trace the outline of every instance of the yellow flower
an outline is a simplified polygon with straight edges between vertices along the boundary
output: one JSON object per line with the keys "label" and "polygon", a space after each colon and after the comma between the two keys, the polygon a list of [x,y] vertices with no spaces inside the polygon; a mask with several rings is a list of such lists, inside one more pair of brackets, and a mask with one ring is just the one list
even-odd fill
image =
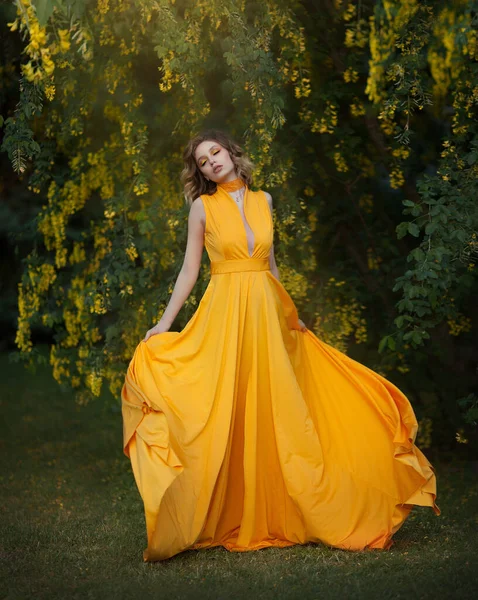
{"label": "yellow flower", "polygon": [[391,171],[390,176],[390,184],[392,188],[397,189],[401,187],[404,184],[405,180],[403,173],[398,167],[396,167]]}
{"label": "yellow flower", "polygon": [[52,101],[54,99],[55,93],[55,86],[50,84],[45,86],[45,95],[49,101]]}
{"label": "yellow flower", "polygon": [[350,169],[349,168],[344,158],[339,151],[338,151],[334,153],[334,160],[336,167],[339,172],[346,172]]}
{"label": "yellow flower", "polygon": [[397,147],[399,148],[395,148],[392,152],[392,155],[395,157],[405,159],[410,155],[410,150],[409,148],[401,147]]}
{"label": "yellow flower", "polygon": [[103,379],[99,373],[93,372],[89,372],[86,377],[86,382],[87,386],[95,396],[99,396],[101,392],[102,382]]}
{"label": "yellow flower", "polygon": [[26,64],[22,65],[22,70],[24,74],[28,81],[33,81],[34,77],[34,70],[32,65],[30,61]]}
{"label": "yellow flower", "polygon": [[134,244],[132,244],[125,250],[126,254],[127,254],[131,261],[133,261],[138,257],[138,253],[136,248]]}
{"label": "yellow flower", "polygon": [[147,183],[139,183],[141,184],[134,185],[133,190],[136,195],[141,195],[145,194],[149,192],[149,187]]}
{"label": "yellow flower", "polygon": [[358,98],[354,98],[354,100],[350,105],[350,111],[352,116],[355,117],[359,117],[365,115],[365,108],[363,104]]}
{"label": "yellow flower", "polygon": [[34,22],[30,27],[30,43],[27,48],[30,50],[39,50],[41,46],[45,45],[47,41],[46,32],[45,28],[42,28],[39,24]]}
{"label": "yellow flower", "polygon": [[304,190],[304,194],[307,196],[312,197],[315,195],[315,191],[314,190],[311,186],[307,186]]}
{"label": "yellow flower", "polygon": [[61,52],[65,52],[69,50],[71,45],[70,40],[70,35],[68,30],[66,29],[57,30],[60,37],[60,44],[59,42]]}
{"label": "yellow flower", "polygon": [[55,65],[52,60],[48,57],[43,59],[43,67],[46,74],[50,76],[53,72],[55,68]]}
{"label": "yellow flower", "polygon": [[351,67],[349,67],[344,71],[343,76],[345,82],[354,82],[358,81],[359,75],[357,71]]}

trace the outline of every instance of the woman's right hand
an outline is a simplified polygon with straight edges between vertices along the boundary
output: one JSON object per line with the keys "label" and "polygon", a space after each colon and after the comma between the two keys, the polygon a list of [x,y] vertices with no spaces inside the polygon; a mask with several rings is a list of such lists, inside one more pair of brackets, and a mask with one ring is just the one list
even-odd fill
{"label": "woman's right hand", "polygon": [[149,329],[144,338],[143,341],[147,341],[151,336],[159,334],[165,332],[169,330],[170,326],[165,324],[160,321],[160,322],[156,324],[153,328]]}

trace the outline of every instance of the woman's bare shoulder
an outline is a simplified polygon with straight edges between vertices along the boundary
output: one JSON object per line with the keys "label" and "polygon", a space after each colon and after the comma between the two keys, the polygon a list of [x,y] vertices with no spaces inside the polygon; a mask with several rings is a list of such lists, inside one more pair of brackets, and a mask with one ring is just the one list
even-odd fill
{"label": "woman's bare shoulder", "polygon": [[264,194],[265,195],[269,205],[272,210],[272,197],[270,193],[266,191],[262,190]]}

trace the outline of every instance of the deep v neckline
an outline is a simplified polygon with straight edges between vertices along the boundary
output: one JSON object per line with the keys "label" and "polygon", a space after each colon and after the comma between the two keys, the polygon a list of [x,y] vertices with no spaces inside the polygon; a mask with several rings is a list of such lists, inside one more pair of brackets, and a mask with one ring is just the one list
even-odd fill
{"label": "deep v neckline", "polygon": [[[249,193],[249,189],[246,184],[243,202],[244,219],[242,218],[242,214],[240,208],[230,194],[230,193],[225,190],[223,190],[233,204],[236,208],[239,214],[240,219],[242,223],[242,228],[244,233],[246,245],[246,250],[249,258],[252,258],[255,252],[256,248],[256,235],[250,224],[249,220],[247,217],[246,210],[248,205]],[[253,236],[253,245],[252,254],[249,253],[248,235],[247,235],[246,222],[252,232]]]}

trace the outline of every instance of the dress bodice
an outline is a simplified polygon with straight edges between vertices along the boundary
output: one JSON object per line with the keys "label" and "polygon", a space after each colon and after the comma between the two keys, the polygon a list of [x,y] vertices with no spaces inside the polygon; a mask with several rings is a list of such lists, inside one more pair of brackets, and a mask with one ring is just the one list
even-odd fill
{"label": "dress bodice", "polygon": [[[245,222],[239,207],[229,193],[218,186],[217,191],[211,195],[205,194],[201,196],[206,214],[205,237],[205,245],[210,261],[218,261],[257,258],[268,258],[273,242],[273,224],[270,210],[265,193],[261,191],[253,192],[246,186],[244,198],[244,210]],[[246,222],[250,229],[249,236],[246,226]],[[252,253],[248,249],[253,246]]]}

